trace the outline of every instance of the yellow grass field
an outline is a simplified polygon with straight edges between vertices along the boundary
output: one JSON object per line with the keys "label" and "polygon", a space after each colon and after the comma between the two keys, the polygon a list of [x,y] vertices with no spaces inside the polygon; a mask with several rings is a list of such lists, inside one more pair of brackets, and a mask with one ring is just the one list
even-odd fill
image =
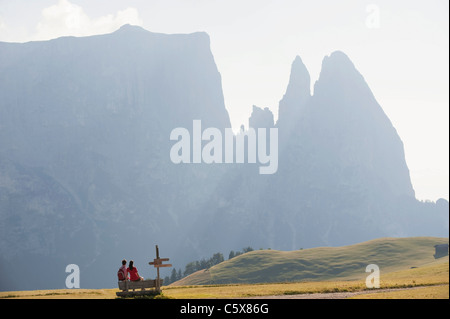
{"label": "yellow grass field", "polygon": [[415,289],[408,289],[396,291],[375,293],[358,295],[350,298],[355,299],[449,299],[449,285],[439,285],[441,286],[422,287]]}

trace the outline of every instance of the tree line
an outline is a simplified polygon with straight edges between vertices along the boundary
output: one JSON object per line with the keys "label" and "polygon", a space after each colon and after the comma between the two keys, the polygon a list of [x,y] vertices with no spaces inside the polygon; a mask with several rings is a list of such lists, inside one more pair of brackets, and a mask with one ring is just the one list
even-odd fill
{"label": "tree line", "polygon": [[[183,272],[181,268],[179,269],[173,268],[170,276],[166,276],[163,281],[163,285],[168,285],[190,275],[191,274],[197,271],[211,268],[211,267],[220,263],[225,260],[223,254],[218,252],[208,259],[203,258],[200,260],[189,262],[185,267]],[[230,251],[228,256],[228,260],[243,254],[255,250],[251,247],[247,247],[242,249],[242,251]]]}

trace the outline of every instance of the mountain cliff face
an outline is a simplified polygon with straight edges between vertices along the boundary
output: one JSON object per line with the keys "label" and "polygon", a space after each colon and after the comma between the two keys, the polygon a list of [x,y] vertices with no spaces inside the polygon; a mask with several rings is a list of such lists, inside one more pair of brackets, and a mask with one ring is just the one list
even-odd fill
{"label": "mountain cliff face", "polygon": [[[183,214],[198,205],[211,190],[210,186],[221,173],[203,165],[178,167],[170,161],[170,131],[176,127],[192,128],[192,119],[201,119],[203,125],[221,128],[230,127],[229,117],[224,105],[220,76],[209,48],[209,38],[206,34],[172,35],[155,34],[137,27],[125,26],[113,34],[81,38],[66,37],[50,41],[19,44],[0,43],[0,172],[2,189],[0,203],[2,268],[19,269],[35,253],[41,261],[57,255],[53,270],[43,281],[51,287],[54,282],[64,283],[66,264],[78,263],[87,286],[99,268],[115,267],[118,256],[135,256],[146,248],[146,258],[153,258],[153,244],[180,240],[171,232],[193,216]],[[29,267],[28,272],[16,273],[15,277],[41,278],[42,267]],[[74,240],[84,250],[83,254],[70,250]],[[73,257],[71,261],[59,257],[64,254]],[[115,277],[106,277],[105,286]]]}
{"label": "mountain cliff face", "polygon": [[153,270],[144,271],[148,261],[154,258],[154,245],[158,244],[163,254],[178,268],[188,262],[218,251],[226,252],[248,246],[279,249],[348,244],[383,236],[433,235],[448,236],[448,202],[420,203],[415,200],[400,138],[379,105],[362,77],[348,58],[339,51],[324,59],[321,75],[311,96],[309,73],[298,56],[293,63],[289,85],[280,105],[278,122],[274,124],[271,110],[254,107],[249,123],[251,127],[277,127],[279,131],[279,169],[275,175],[259,175],[257,166],[242,164],[175,164],[170,161],[170,131],[178,126],[192,130],[193,119],[200,119],[203,127],[228,128],[230,121],[224,103],[220,76],[209,47],[207,34],[169,35],[151,33],[138,27],[125,26],[112,34],[82,38],[66,37],[49,41],[18,44],[0,42],[0,269],[8,269],[10,276],[0,279],[0,290],[64,288],[65,266],[74,263],[80,266],[82,288],[115,287],[115,271],[122,258],[133,259],[145,276],[154,276]]}

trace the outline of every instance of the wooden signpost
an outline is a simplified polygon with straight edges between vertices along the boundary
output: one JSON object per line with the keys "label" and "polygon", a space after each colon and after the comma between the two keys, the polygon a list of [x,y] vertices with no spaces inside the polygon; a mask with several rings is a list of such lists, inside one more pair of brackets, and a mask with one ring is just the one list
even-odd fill
{"label": "wooden signpost", "polygon": [[154,262],[149,262],[149,265],[153,265],[157,270],[156,286],[156,290],[159,292],[161,291],[160,286],[161,288],[161,282],[160,277],[159,268],[164,267],[172,267],[172,265],[170,264],[164,264],[161,262],[168,261],[169,261],[169,258],[160,258],[159,255],[159,249],[157,244],[156,246],[156,258],[152,261]]}

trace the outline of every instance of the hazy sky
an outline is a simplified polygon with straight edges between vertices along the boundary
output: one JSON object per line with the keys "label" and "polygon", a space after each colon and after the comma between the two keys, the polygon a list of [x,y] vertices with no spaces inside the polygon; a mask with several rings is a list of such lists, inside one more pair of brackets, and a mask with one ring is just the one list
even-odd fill
{"label": "hazy sky", "polygon": [[113,32],[125,23],[140,25],[151,32],[172,33],[188,33],[205,30],[210,36],[212,51],[221,74],[226,106],[235,129],[242,124],[247,125],[252,106],[269,107],[277,118],[278,104],[286,90],[291,64],[296,55],[300,55],[310,72],[313,86],[318,77],[323,57],[336,50],[345,52],[365,78],[378,101],[393,123],[404,143],[407,161],[417,198],[435,200],[441,197],[449,198],[449,0],[415,1],[328,0],[310,1],[288,0],[138,0],[131,1],[111,0],[0,0],[0,41],[19,42],[50,39],[65,35],[81,36]]}

